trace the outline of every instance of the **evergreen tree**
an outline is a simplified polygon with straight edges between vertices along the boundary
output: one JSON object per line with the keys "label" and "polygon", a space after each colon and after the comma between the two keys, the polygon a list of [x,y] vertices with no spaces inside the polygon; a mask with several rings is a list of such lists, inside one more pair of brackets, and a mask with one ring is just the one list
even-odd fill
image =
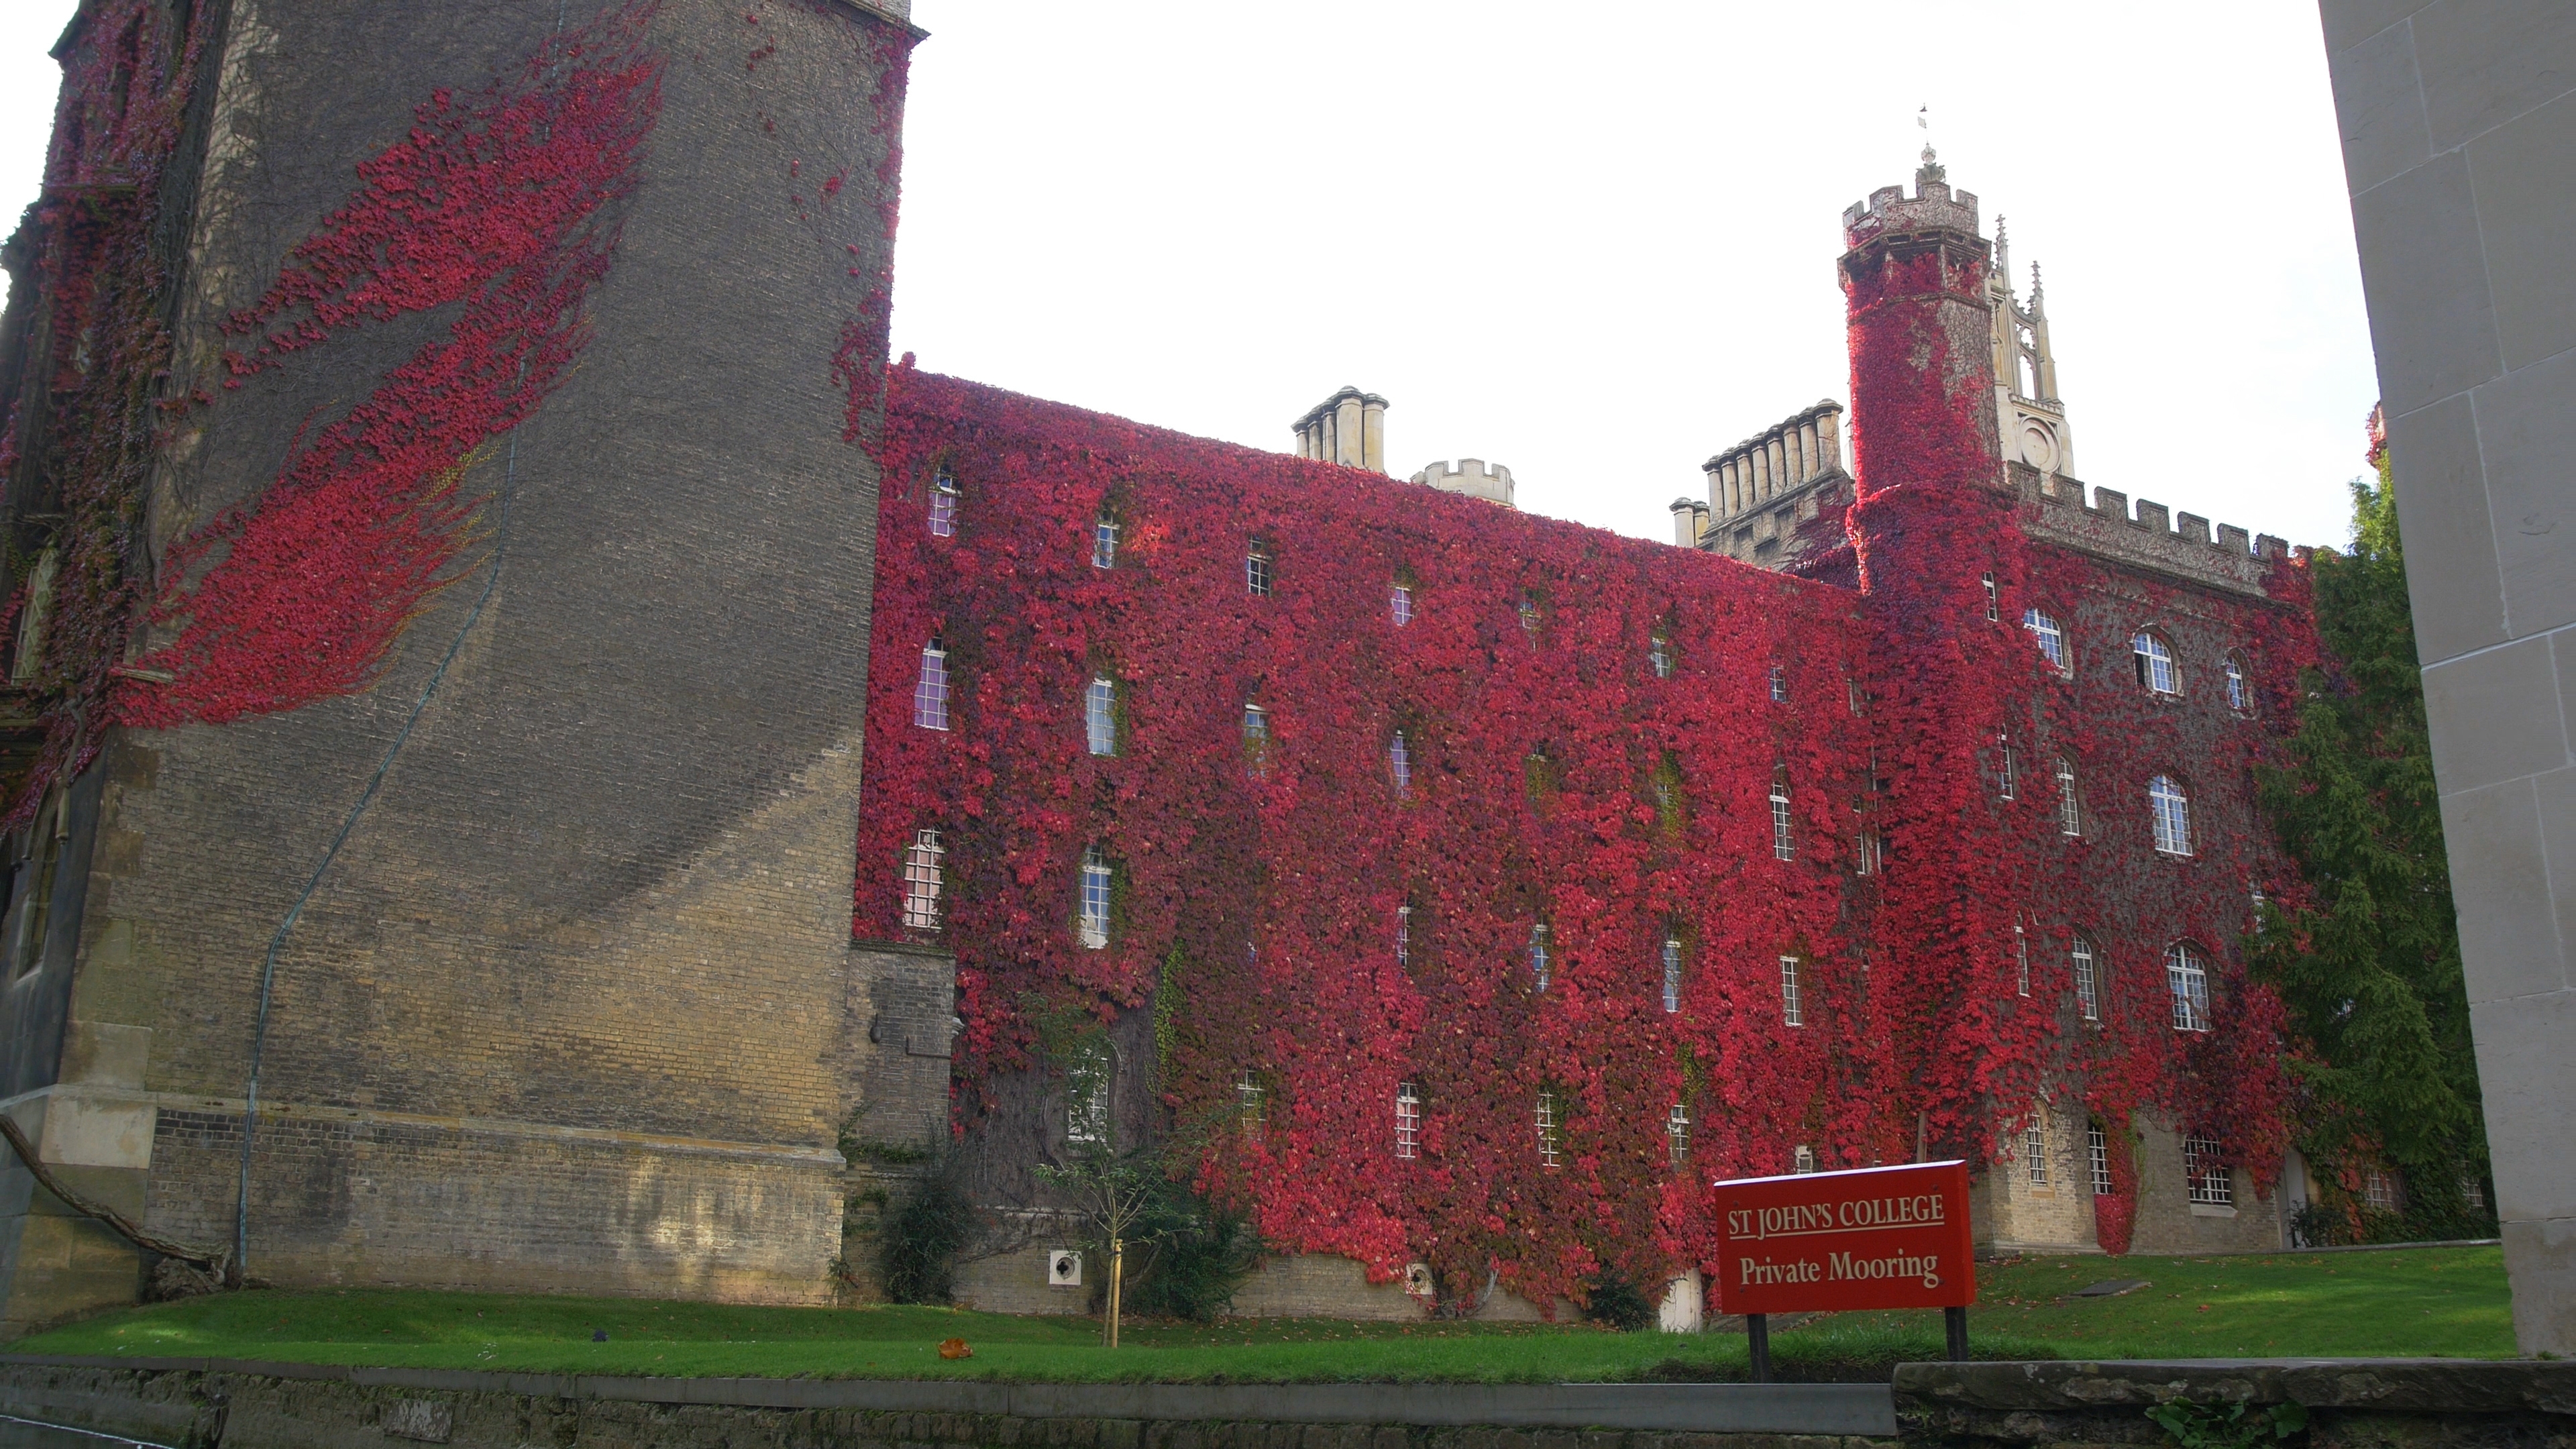
{"label": "evergreen tree", "polygon": [[[2375,412],[2370,456],[2378,477],[2353,480],[2354,538],[2349,553],[2319,550],[2314,563],[2314,605],[2327,662],[2303,676],[2302,702],[2285,767],[2260,771],[2258,794],[2314,895],[2296,910],[2267,907],[2252,953],[2257,968],[2280,988],[2306,1045],[2294,1064],[2308,1093],[2298,1142],[2319,1182],[2320,1200],[2299,1227],[2310,1242],[2489,1236],[2495,1224],[2468,1011],[2391,475]],[[2393,1210],[2368,1203],[2364,1175],[2376,1167],[2394,1172],[2403,1197]]]}

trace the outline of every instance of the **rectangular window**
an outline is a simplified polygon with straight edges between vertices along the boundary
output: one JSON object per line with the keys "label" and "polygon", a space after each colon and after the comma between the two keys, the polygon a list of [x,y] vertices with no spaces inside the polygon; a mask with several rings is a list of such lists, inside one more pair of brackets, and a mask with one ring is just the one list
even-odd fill
{"label": "rectangular window", "polygon": [[2022,1146],[2028,1184],[2035,1187],[2045,1187],[2049,1182],[2045,1127],[2035,1118],[2025,1129]]}
{"label": "rectangular window", "polygon": [[1789,695],[1788,683],[1784,667],[1776,664],[1771,666],[1769,678],[1770,697],[1773,703],[1784,703],[1788,701]]}
{"label": "rectangular window", "polygon": [[1093,540],[1092,565],[1098,569],[1111,569],[1115,567],[1120,529],[1120,524],[1110,516],[1105,514],[1096,519]]}
{"label": "rectangular window", "polygon": [[1539,1159],[1543,1168],[1554,1169],[1561,1166],[1562,1150],[1558,1097],[1553,1091],[1542,1091],[1537,1096],[1534,1115]]}
{"label": "rectangular window", "polygon": [[1789,795],[1785,783],[1775,783],[1769,796],[1774,835],[1775,858],[1784,861],[1792,860],[1796,857]]}
{"label": "rectangular window", "polygon": [[2075,774],[2068,760],[2061,758],[2056,763],[2056,781],[2058,789],[2058,821],[2062,835],[2073,837],[2081,835],[2081,821]]}
{"label": "rectangular window", "polygon": [[2022,926],[2017,922],[2014,927],[2014,940],[2017,980],[2017,995],[2024,997],[2031,995],[2031,979],[2027,935]]}
{"label": "rectangular window", "polygon": [[1882,848],[1878,833],[1874,830],[1862,830],[1856,839],[1856,873],[1862,875],[1877,875],[1883,870]]}
{"label": "rectangular window", "polygon": [[1659,632],[1650,639],[1650,666],[1655,677],[1661,679],[1670,678],[1674,671],[1674,658],[1670,642]]}
{"label": "rectangular window", "polygon": [[1807,1145],[1801,1144],[1795,1147],[1793,1154],[1793,1172],[1800,1175],[1814,1174],[1817,1170],[1817,1158],[1811,1147]]}
{"label": "rectangular window", "polygon": [[1541,624],[1541,609],[1535,598],[1525,592],[1516,604],[1520,622],[1530,640],[1535,644],[1538,638]]}
{"label": "rectangular window", "polygon": [[1080,945],[1088,949],[1105,949],[1109,943],[1112,888],[1112,870],[1100,846],[1086,846],[1080,869],[1080,890],[1078,936]]}
{"label": "rectangular window", "polygon": [[1999,740],[2000,753],[1998,779],[2000,799],[2008,801],[2016,799],[2017,775],[2014,749],[2010,739],[2007,735]]}
{"label": "rectangular window", "polygon": [[1392,780],[1396,794],[1400,797],[1408,796],[1410,785],[1410,764],[1409,749],[1405,735],[1400,730],[1392,736],[1388,752]]}
{"label": "rectangular window", "polygon": [[2032,635],[2040,651],[2049,664],[2063,674],[2069,672],[2063,628],[2057,620],[2034,607],[2025,610],[2025,627]]}
{"label": "rectangular window", "polygon": [[1245,569],[1247,592],[1254,597],[1268,597],[1273,591],[1273,559],[1266,546],[1256,540],[1247,551]]}
{"label": "rectangular window", "polygon": [[2178,943],[2167,951],[2166,960],[2174,1030],[2189,1032],[2202,1032],[2210,1029],[2209,1002],[2206,967],[2192,947]]}
{"label": "rectangular window", "polygon": [[1248,772],[1258,779],[1266,774],[1271,735],[1266,712],[1260,705],[1247,703],[1242,718],[1242,731],[1246,765]]}
{"label": "rectangular window", "polygon": [[1107,1045],[1093,1042],[1077,1049],[1066,1067],[1066,1139],[1069,1144],[1100,1144],[1110,1141],[1113,1060]]}
{"label": "rectangular window", "polygon": [[2077,1002],[2081,1019],[2088,1021],[2100,1021],[2100,1015],[2096,960],[2092,945],[2084,937],[2076,936],[2071,943],[2070,956]]}
{"label": "rectangular window", "polygon": [[943,885],[943,848],[939,831],[920,828],[906,851],[903,866],[903,926],[909,930],[936,931],[941,927],[940,901]]}
{"label": "rectangular window", "polygon": [[2376,1166],[2365,1168],[2362,1175],[2364,1203],[2368,1208],[2379,1211],[2394,1211],[2398,1206],[2398,1194],[2394,1175]]}
{"label": "rectangular window", "polygon": [[1677,938],[1667,937],[1663,943],[1661,960],[1663,1010],[1668,1013],[1677,1013],[1680,1009],[1683,959],[1681,942]]}
{"label": "rectangular window", "polygon": [[1390,613],[1393,624],[1398,627],[1408,625],[1413,619],[1413,589],[1404,583],[1394,583],[1390,590]]}
{"label": "rectangular window", "polygon": [[1996,576],[1991,572],[1980,575],[1985,601],[1985,616],[1988,621],[1998,621],[2000,617],[1999,608],[1999,592]]}
{"label": "rectangular window", "polygon": [[1105,676],[1097,676],[1090,682],[1085,695],[1085,720],[1088,751],[1095,756],[1113,756],[1116,752],[1117,737],[1116,718],[1116,686],[1113,680]]}
{"label": "rectangular window", "polygon": [[949,728],[949,707],[950,687],[946,654],[939,640],[933,639],[922,651],[914,703],[914,720],[916,727],[944,731]]}
{"label": "rectangular window", "polygon": [[1239,1075],[1236,1083],[1237,1111],[1240,1125],[1246,1138],[1256,1142],[1262,1140],[1266,1111],[1266,1090],[1255,1073],[1247,1071]]}
{"label": "rectangular window", "polygon": [[952,537],[955,533],[962,502],[961,493],[951,472],[944,465],[936,472],[930,503],[928,526],[931,534],[938,537]]}
{"label": "rectangular window", "polygon": [[1794,1027],[1803,1026],[1803,1008],[1799,958],[1792,956],[1781,956],[1779,960],[1785,1024]]}
{"label": "rectangular window", "polygon": [[2105,1132],[2100,1126],[2087,1126],[2087,1146],[2089,1177],[2093,1196],[2106,1197],[2113,1195],[2114,1187],[2110,1171]]}
{"label": "rectangular window", "polygon": [[2232,1172],[2219,1158],[2219,1144],[2211,1138],[2185,1136],[2183,1147],[2189,1201],[2194,1204],[2226,1206],[2233,1204]]}
{"label": "rectangular window", "polygon": [[1395,1106],[1395,1156],[1400,1159],[1417,1159],[1420,1147],[1421,1094],[1417,1083],[1405,1082],[1398,1085]]}
{"label": "rectangular window", "polygon": [[2192,854],[2188,798],[2171,778],[2157,775],[2149,784],[2154,848],[2161,853],[2184,856]]}
{"label": "rectangular window", "polygon": [[1529,945],[1529,963],[1536,989],[1543,993],[1548,989],[1550,977],[1549,928],[1542,923],[1532,927]]}
{"label": "rectangular window", "polygon": [[1687,1164],[1689,1148],[1690,1121],[1685,1103],[1676,1101],[1670,1109],[1666,1123],[1669,1161],[1674,1170],[1680,1170]]}
{"label": "rectangular window", "polygon": [[1410,932],[1413,909],[1409,904],[1397,907],[1395,934],[1395,958],[1399,967],[1409,967],[1409,956]]}

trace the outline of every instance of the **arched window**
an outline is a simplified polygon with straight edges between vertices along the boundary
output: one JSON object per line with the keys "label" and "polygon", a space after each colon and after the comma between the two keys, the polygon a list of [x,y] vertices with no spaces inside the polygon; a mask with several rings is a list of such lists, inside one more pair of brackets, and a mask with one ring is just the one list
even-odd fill
{"label": "arched window", "polygon": [[1544,923],[1533,925],[1529,941],[1528,960],[1536,989],[1543,994],[1548,988],[1551,977],[1551,961],[1549,947],[1549,928]]}
{"label": "arched window", "polygon": [[1803,995],[1800,977],[1800,959],[1794,956],[1781,956],[1779,960],[1784,1016],[1784,1024],[1793,1027],[1803,1027]]}
{"label": "arched window", "polygon": [[2238,654],[2230,653],[2222,660],[2228,706],[2231,710],[2241,714],[2251,712],[2253,705],[2250,682],[2243,660]]}
{"label": "arched window", "polygon": [[1395,582],[1390,585],[1390,616],[1394,626],[1401,627],[1411,623],[1414,613],[1413,588],[1402,582]]}
{"label": "arched window", "polygon": [[949,700],[950,690],[946,653],[939,639],[933,638],[922,650],[919,674],[916,687],[914,716],[916,727],[944,731],[949,728]]}
{"label": "arched window", "polygon": [[2150,779],[2148,791],[2150,800],[2155,850],[2179,857],[2193,854],[2188,797],[2179,784],[2169,776],[2159,775]]}
{"label": "arched window", "polygon": [[2033,606],[2025,610],[2024,624],[2044,658],[2062,674],[2070,672],[2064,631],[2058,620]]}
{"label": "arched window", "polygon": [[1392,735],[1388,751],[1391,774],[1395,792],[1399,798],[1407,796],[1410,788],[1411,766],[1408,743],[1404,734],[1400,729]]}
{"label": "arched window", "polygon": [[2160,635],[2150,630],[2142,630],[2133,635],[2132,646],[2138,684],[2156,695],[2180,695],[2181,689],[2178,667],[2170,644]]}
{"label": "arched window", "polygon": [[2077,933],[2070,942],[2070,963],[2079,1014],[2084,1021],[2100,1020],[2100,986],[2096,953],[2091,941]]}
{"label": "arched window", "polygon": [[1120,530],[1120,524],[1114,515],[1105,511],[1096,518],[1093,539],[1092,565],[1098,569],[1111,569],[1115,567]]}
{"label": "arched window", "polygon": [[2077,788],[2077,781],[2071,762],[2061,756],[2056,762],[2055,775],[2058,792],[2057,803],[2058,821],[2062,835],[2079,837],[2082,833],[2080,801]]}
{"label": "arched window", "polygon": [[928,932],[940,930],[944,850],[939,831],[919,828],[906,850],[903,863],[903,926],[908,929]]}
{"label": "arched window", "polygon": [[2211,1028],[2211,1019],[2206,966],[2196,949],[2187,943],[2178,942],[2166,949],[2165,958],[2174,1027],[2177,1031],[2204,1032]]}
{"label": "arched window", "polygon": [[1113,756],[1117,748],[1116,684],[1110,677],[1102,675],[1093,678],[1085,692],[1085,723],[1089,753],[1095,756]]}
{"label": "arched window", "polygon": [[1410,1082],[1398,1083],[1395,1105],[1395,1156],[1400,1159],[1415,1159],[1419,1157],[1420,1138],[1421,1096],[1418,1084]]}
{"label": "arched window", "polygon": [[1680,1007],[1683,969],[1683,955],[1681,941],[1676,937],[1668,936],[1663,942],[1661,956],[1663,1010],[1668,1013],[1677,1013]]}
{"label": "arched window", "polygon": [[1794,860],[1795,856],[1795,845],[1788,787],[1784,773],[1776,775],[1769,796],[1775,858],[1784,861]]}
{"label": "arched window", "polygon": [[1274,566],[1273,556],[1265,543],[1257,539],[1249,544],[1246,555],[1245,574],[1248,594],[1257,597],[1267,597],[1272,593]]}
{"label": "arched window", "polygon": [[962,504],[962,495],[953,474],[944,464],[936,470],[930,501],[928,528],[933,537],[950,537],[955,534]]}
{"label": "arched window", "polygon": [[1109,943],[1113,872],[1105,854],[1097,844],[1085,847],[1080,868],[1080,891],[1077,935],[1080,945],[1088,949],[1104,949]]}

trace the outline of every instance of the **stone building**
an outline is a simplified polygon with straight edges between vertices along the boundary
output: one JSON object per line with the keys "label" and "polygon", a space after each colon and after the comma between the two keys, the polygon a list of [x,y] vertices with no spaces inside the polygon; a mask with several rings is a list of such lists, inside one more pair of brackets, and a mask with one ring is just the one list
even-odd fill
{"label": "stone building", "polygon": [[2236,949],[2253,890],[2294,890],[2241,793],[2306,648],[2298,563],[2277,544],[2074,484],[2039,297],[2021,309],[1936,165],[1845,217],[1854,389],[1717,456],[1698,550],[1640,543],[1515,511],[1509,470],[1472,460],[1386,477],[1383,399],[1345,388],[1298,423],[1298,457],[1229,447],[884,364],[909,21],[900,0],[610,5],[589,23],[524,7],[88,0],[60,49],[67,76],[44,194],[4,253],[15,279],[0,341],[9,682],[4,1110],[46,1172],[0,1172],[0,1333],[133,1298],[167,1269],[114,1227],[282,1285],[392,1284],[820,1303],[868,1289],[853,1228],[938,1151],[994,1212],[961,1278],[978,1303],[1039,1311],[1083,1303],[1078,1235],[1033,1168],[1078,1146],[1210,1128],[1205,1165],[1286,1249],[1239,1300],[1244,1311],[1552,1313],[1617,1274],[1696,1322],[1700,1185],[1717,1176],[1961,1152],[1981,1163],[1981,1232],[1993,1243],[2210,1249],[2277,1242],[2273,1043]]}
{"label": "stone building", "polygon": [[[1353,388],[1301,421],[1299,459],[1281,459],[900,369],[891,405],[875,622],[877,673],[861,816],[857,932],[956,954],[968,1050],[958,1058],[965,1173],[1005,1230],[968,1255],[959,1291],[981,1307],[1076,1312],[1094,1291],[1067,1275],[1083,1233],[1029,1168],[1212,1115],[1233,1124],[1203,1160],[1284,1247],[1238,1298],[1239,1312],[1538,1315],[1585,1291],[1541,1253],[1489,1245],[1454,1200],[1510,1202],[1510,1233],[1546,1239],[1585,1190],[1625,1205],[1583,1253],[1664,1296],[1673,1323],[1701,1309],[1691,1242],[1691,1181],[1969,1152],[1981,1242],[2022,1251],[2221,1251],[2280,1247],[2283,1147],[2276,1007],[2244,977],[2240,943],[2262,895],[2300,889],[2249,799],[2250,771],[2287,719],[2296,667],[2313,654],[2302,563],[2283,544],[2077,481],[2042,306],[1997,281],[1976,206],[1927,155],[1913,194],[1884,187],[1844,216],[1855,398],[1808,407],[1708,461],[1709,501],[1675,505],[1683,552],[1544,520],[1419,502],[1330,439],[1383,440]],[[1555,821],[1647,819],[1634,876],[1601,855],[1635,823],[1571,839]],[[1763,1103],[1753,1085],[1794,1057],[1793,1103]],[[1001,590],[982,560],[1018,559]]]}

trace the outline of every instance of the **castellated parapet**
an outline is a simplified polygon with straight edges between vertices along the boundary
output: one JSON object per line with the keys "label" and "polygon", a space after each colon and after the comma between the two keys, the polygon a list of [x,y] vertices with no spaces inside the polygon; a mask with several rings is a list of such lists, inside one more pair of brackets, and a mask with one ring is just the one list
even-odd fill
{"label": "castellated parapet", "polygon": [[2288,542],[2272,535],[2250,536],[2244,528],[2219,524],[2187,512],[2173,514],[2162,504],[2140,499],[2133,507],[2126,492],[2094,487],[2092,503],[2085,502],[2085,484],[2017,465],[2011,471],[2024,500],[2023,530],[2030,538],[2126,565],[2237,593],[2264,597],[2263,578],[2273,564],[2289,556]]}
{"label": "castellated parapet", "polygon": [[1945,231],[1964,232],[1973,236],[1979,233],[1979,201],[1974,193],[1951,190],[1927,149],[1926,164],[1918,176],[1918,195],[1909,199],[1901,186],[1885,186],[1870,192],[1865,202],[1853,203],[1842,216],[1846,252],[1892,236]]}
{"label": "castellated parapet", "polygon": [[1444,491],[1482,499],[1507,507],[1514,507],[1514,482],[1509,467],[1473,458],[1462,458],[1453,463],[1440,461],[1412,474],[1410,481]]}

